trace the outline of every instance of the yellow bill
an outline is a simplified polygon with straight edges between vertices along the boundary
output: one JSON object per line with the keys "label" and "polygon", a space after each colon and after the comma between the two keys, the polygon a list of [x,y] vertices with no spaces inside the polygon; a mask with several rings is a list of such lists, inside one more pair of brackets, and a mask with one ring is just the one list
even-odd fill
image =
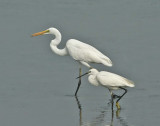
{"label": "yellow bill", "polygon": [[37,33],[32,34],[32,37],[40,35],[42,35],[49,32],[49,30],[44,30],[46,31],[42,31]]}

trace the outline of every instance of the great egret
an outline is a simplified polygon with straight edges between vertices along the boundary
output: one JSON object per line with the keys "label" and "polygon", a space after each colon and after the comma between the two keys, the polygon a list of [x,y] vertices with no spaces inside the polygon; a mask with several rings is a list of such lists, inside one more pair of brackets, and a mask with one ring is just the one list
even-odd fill
{"label": "great egret", "polygon": [[[109,72],[105,71],[101,71],[99,72],[98,70],[94,69],[90,69],[89,72],[86,73],[76,78],[79,78],[85,75],[89,74],[88,81],[92,84],[96,86],[100,85],[108,88],[110,92],[112,101],[113,104],[113,99],[116,98],[118,98],[117,102],[116,100],[116,105],[118,109],[120,109],[119,100],[127,93],[127,89],[124,88],[127,87],[133,87],[135,86],[133,81],[127,79],[119,75]],[[116,90],[118,89],[123,89],[125,92],[120,96],[116,95],[112,93],[112,90]]]}
{"label": "great egret", "polygon": [[[112,66],[112,63],[110,59],[95,48],[92,46],[88,44],[87,44],[75,39],[71,39],[66,42],[66,45],[64,49],[59,49],[56,47],[60,44],[61,40],[61,36],[62,37],[60,32],[55,28],[52,27],[48,29],[47,30],[32,34],[32,36],[36,36],[46,34],[50,34],[55,35],[55,39],[51,40],[50,46],[53,52],[61,56],[64,56],[68,54],[75,60],[84,65],[90,68],[92,67],[87,63],[98,63],[102,64],[106,66]],[[77,95],[77,93],[81,84],[81,78],[79,78],[79,82],[76,90],[75,95]],[[79,77],[81,74],[81,67],[80,65],[79,72]]]}

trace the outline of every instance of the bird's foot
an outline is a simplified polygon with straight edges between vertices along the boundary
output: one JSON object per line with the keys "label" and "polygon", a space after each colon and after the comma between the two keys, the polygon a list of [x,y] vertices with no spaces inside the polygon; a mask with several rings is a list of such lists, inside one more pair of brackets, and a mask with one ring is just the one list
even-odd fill
{"label": "bird's foot", "polygon": [[119,111],[121,108],[118,102],[116,102],[116,106]]}

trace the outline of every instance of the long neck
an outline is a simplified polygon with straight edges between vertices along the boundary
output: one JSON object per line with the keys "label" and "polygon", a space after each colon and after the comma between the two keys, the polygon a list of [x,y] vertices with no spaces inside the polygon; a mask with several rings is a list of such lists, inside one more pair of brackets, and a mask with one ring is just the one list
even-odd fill
{"label": "long neck", "polygon": [[92,84],[96,86],[100,85],[99,84],[96,78],[96,75],[91,75],[88,77],[88,81]]}
{"label": "long neck", "polygon": [[50,46],[53,52],[57,54],[57,55],[64,56],[68,54],[67,51],[66,47],[63,49],[59,49],[56,47],[60,44],[61,40],[62,36],[61,38],[61,34],[56,28],[52,34],[55,35],[55,39],[51,41]]}

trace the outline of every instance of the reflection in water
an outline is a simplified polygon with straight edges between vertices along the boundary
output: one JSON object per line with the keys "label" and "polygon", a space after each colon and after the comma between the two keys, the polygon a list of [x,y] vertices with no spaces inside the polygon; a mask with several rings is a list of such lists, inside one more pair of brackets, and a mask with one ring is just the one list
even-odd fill
{"label": "reflection in water", "polygon": [[[122,126],[128,126],[128,124],[124,118],[120,116],[120,111],[122,110],[117,109],[115,113],[113,107],[110,107],[110,104],[109,104],[101,110],[99,115],[91,121],[89,122],[83,122],[82,119],[82,108],[79,100],[77,96],[75,96],[76,101],[78,106],[79,112],[79,126],[99,126],[103,124],[103,125],[106,126],[114,126],[113,121],[114,123],[114,112],[116,115],[116,119],[118,123]],[[111,119],[109,124],[105,124],[105,125],[104,124],[105,123],[107,119],[104,117],[107,115],[111,115]],[[111,114],[107,114],[107,112],[111,112]]]}
{"label": "reflection in water", "polygon": [[82,110],[81,105],[77,96],[75,96],[79,110],[79,122],[80,126],[82,126]]}
{"label": "reflection in water", "polygon": [[[116,117],[122,126],[128,126],[128,124],[124,119],[124,118],[119,116],[120,114],[120,110],[117,110],[116,113]],[[114,111],[114,110],[113,109],[113,111]]]}

